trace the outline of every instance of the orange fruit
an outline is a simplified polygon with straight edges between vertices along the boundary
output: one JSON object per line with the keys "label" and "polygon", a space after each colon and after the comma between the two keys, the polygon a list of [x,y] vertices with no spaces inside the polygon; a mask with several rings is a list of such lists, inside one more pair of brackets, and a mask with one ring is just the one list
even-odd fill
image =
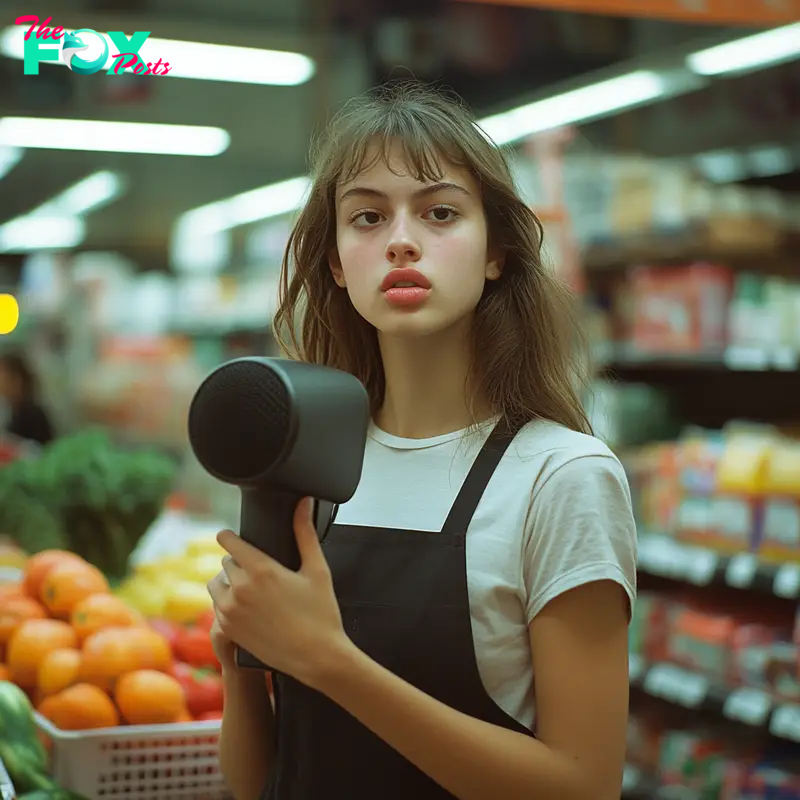
{"label": "orange fruit", "polygon": [[164,636],[147,627],[134,627],[124,628],[114,627],[103,629],[89,635],[83,644],[81,655],[80,677],[82,681],[95,685],[107,691],[112,690],[118,678],[126,673],[146,669],[168,672],[171,667],[173,659],[170,644]]}
{"label": "orange fruit", "polygon": [[9,640],[6,659],[12,680],[24,689],[33,689],[37,682],[39,666],[49,652],[59,649],[77,647],[77,635],[70,625],[61,621],[49,619],[30,619],[23,622],[15,631]]}
{"label": "orange fruit", "polygon": [[30,557],[27,561],[23,573],[22,587],[27,595],[34,599],[39,600],[41,587],[49,571],[56,565],[65,561],[85,563],[80,557],[70,551],[52,549],[40,552]]}
{"label": "orange fruit", "polygon": [[79,650],[70,648],[63,648],[51,651],[46,655],[40,664],[37,674],[37,691],[42,698],[58,693],[74,684],[78,681],[81,659],[81,654]]}
{"label": "orange fruit", "polygon": [[40,598],[52,616],[62,619],[68,619],[74,608],[87,597],[97,594],[108,594],[110,590],[108,581],[100,570],[86,562],[80,563],[65,561],[52,567],[48,572],[40,588]]}
{"label": "orange fruit", "polygon": [[126,627],[145,624],[142,615],[130,608],[123,600],[110,594],[93,594],[80,601],[73,609],[70,617],[70,621],[77,634],[80,641],[84,641],[88,636],[99,630],[111,627]]}
{"label": "orange fruit", "polygon": [[154,670],[138,670],[124,675],[118,680],[114,694],[117,705],[124,720],[130,724],[165,724],[177,722],[185,712],[185,695],[180,683],[170,675]]}
{"label": "orange fruit", "polygon": [[25,596],[23,585],[21,582],[5,582],[0,584],[0,602],[1,602],[11,597]]}
{"label": "orange fruit", "polygon": [[108,691],[112,690],[116,679],[123,674],[138,669],[136,649],[129,635],[129,629],[121,628],[106,628],[89,635],[83,644],[81,651],[80,680]]}
{"label": "orange fruit", "polygon": [[8,642],[14,632],[23,621],[30,619],[43,619],[47,617],[47,613],[40,603],[24,595],[12,596],[0,598],[0,644]]}
{"label": "orange fruit", "polygon": [[0,681],[11,681],[11,674],[8,666],[4,664],[0,664]]}
{"label": "orange fruit", "polygon": [[167,638],[155,630],[146,626],[132,627],[125,632],[133,652],[133,656],[137,664],[136,669],[148,669],[164,671],[168,671],[171,667],[173,660],[172,648]]}
{"label": "orange fruit", "polygon": [[120,723],[118,711],[107,694],[97,687],[87,684],[79,683],[47,697],[39,704],[37,710],[56,727],[62,730],[82,730],[115,727]]}

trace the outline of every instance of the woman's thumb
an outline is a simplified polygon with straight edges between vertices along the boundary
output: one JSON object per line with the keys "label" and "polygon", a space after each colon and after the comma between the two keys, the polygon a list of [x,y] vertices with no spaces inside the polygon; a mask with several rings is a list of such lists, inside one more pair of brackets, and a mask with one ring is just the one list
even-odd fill
{"label": "woman's thumb", "polygon": [[312,566],[322,558],[322,551],[314,522],[314,498],[307,497],[299,502],[294,512],[294,529],[302,566]]}

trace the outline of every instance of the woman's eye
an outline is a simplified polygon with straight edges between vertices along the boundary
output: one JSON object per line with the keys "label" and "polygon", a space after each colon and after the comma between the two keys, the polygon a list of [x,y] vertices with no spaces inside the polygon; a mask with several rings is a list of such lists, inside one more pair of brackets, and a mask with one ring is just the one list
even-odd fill
{"label": "woman's eye", "polygon": [[444,206],[439,206],[430,210],[428,213],[433,216],[433,220],[437,222],[448,222],[453,220],[458,216],[456,211],[454,209]]}
{"label": "woman's eye", "polygon": [[361,212],[354,216],[353,223],[360,225],[373,225],[380,222],[381,216],[378,212],[372,211],[364,211],[366,212]]}

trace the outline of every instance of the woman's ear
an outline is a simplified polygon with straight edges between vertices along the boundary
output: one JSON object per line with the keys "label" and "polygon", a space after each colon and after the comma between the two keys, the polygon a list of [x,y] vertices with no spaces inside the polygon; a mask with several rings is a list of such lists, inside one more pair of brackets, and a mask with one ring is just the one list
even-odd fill
{"label": "woman's ear", "polygon": [[496,280],[501,277],[505,263],[505,253],[498,248],[495,250],[489,252],[489,257],[487,261],[485,275],[487,280]]}
{"label": "woman's ear", "polygon": [[342,267],[337,248],[333,248],[329,251],[328,256],[329,266],[335,282],[340,288],[346,288],[346,284]]}

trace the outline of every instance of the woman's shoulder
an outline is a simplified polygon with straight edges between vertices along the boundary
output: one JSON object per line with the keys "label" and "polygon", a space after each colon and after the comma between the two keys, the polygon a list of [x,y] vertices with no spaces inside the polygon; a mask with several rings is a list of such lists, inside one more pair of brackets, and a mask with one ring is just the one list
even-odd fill
{"label": "woman's shoulder", "polygon": [[600,473],[611,473],[618,476],[624,476],[624,470],[616,455],[604,442],[595,436],[580,432],[548,420],[534,420],[525,425],[516,436],[508,454],[518,469],[533,479],[534,487],[543,485],[556,475],[572,478],[586,477]]}
{"label": "woman's shoulder", "polygon": [[617,460],[612,450],[601,440],[595,436],[574,430],[549,420],[540,419],[531,421],[521,428],[514,440],[512,451],[522,460],[545,457],[553,458],[562,463],[568,461],[585,457],[604,457]]}

